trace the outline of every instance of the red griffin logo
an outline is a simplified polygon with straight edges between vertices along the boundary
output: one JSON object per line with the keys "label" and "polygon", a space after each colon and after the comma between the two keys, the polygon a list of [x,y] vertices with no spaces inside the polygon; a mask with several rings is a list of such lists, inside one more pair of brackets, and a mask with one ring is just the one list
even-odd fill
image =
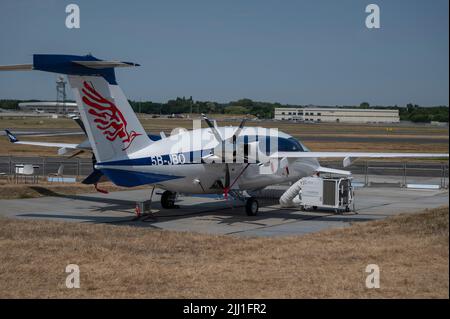
{"label": "red griffin logo", "polygon": [[110,141],[115,141],[118,136],[121,139],[124,146],[123,151],[128,148],[136,137],[143,134],[139,134],[134,131],[127,131],[127,122],[121,111],[117,108],[115,104],[105,98],[93,88],[92,84],[90,84],[84,81],[82,91],[84,95],[82,98],[83,102],[90,107],[88,112],[95,117],[94,121],[97,125],[97,128],[102,131],[106,138]]}

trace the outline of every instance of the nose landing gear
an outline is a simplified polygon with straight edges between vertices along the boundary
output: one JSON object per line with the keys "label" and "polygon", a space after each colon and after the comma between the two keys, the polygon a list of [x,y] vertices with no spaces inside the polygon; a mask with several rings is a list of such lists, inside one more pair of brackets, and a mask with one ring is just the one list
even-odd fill
{"label": "nose landing gear", "polygon": [[244,203],[245,207],[245,211],[248,216],[255,216],[258,214],[259,208],[259,203],[256,199],[256,198],[251,196],[246,192],[239,191],[235,190],[230,190],[230,193],[229,193],[231,197],[240,201]]}

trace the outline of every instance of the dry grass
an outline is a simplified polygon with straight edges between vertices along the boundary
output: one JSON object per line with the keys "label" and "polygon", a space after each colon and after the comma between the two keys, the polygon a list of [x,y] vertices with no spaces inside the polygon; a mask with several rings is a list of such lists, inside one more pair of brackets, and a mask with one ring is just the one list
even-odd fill
{"label": "dry grass", "polygon": [[63,118],[53,119],[49,118],[29,117],[18,117],[2,116],[0,112],[0,129],[12,129],[10,130],[19,129],[33,129],[37,128],[44,129],[70,128],[79,128],[76,122],[71,119],[67,118]]}
{"label": "dry grass", "polygon": [[[326,231],[300,237],[270,238],[240,238],[154,230],[134,227],[6,219],[0,219],[0,298],[33,297],[43,298],[58,297],[191,298],[345,298],[402,297],[449,298],[449,211],[447,207],[418,214],[394,217],[386,220],[360,224],[344,229]],[[81,272],[81,289],[65,289],[65,266],[71,263],[79,264]],[[381,289],[365,289],[365,266],[372,263],[378,264],[381,271]]]}
{"label": "dry grass", "polygon": [[[7,184],[5,180],[0,181],[0,199],[17,199],[34,198],[46,196],[52,196],[67,195],[89,193],[93,193],[97,192],[93,185],[87,185],[79,183],[57,183],[41,182],[38,184]],[[100,188],[111,192],[129,190],[129,188],[121,187],[115,185],[111,182],[104,182],[99,185]],[[145,186],[132,188],[137,189],[145,188]]]}

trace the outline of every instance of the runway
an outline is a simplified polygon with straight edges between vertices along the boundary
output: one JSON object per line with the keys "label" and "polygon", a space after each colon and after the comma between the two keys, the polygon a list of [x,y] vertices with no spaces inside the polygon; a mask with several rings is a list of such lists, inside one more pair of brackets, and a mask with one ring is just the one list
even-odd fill
{"label": "runway", "polygon": [[[413,137],[405,137],[400,134],[395,136],[384,135],[365,136],[359,137],[361,136],[333,135],[322,135],[318,134],[312,135],[304,134],[306,135],[300,135],[296,134],[295,137],[299,139],[303,142],[328,142],[351,143],[383,143],[387,142],[392,143],[406,143],[429,144],[447,144],[450,140],[446,137],[429,136]],[[55,136],[55,143],[58,136],[80,135],[84,135],[84,132],[79,129],[70,128],[64,129],[59,128],[51,129],[47,128],[43,129],[37,128],[32,129],[23,129],[11,130],[17,136],[25,136],[42,137]],[[0,136],[4,136],[5,132],[1,129]],[[157,135],[161,132],[151,132]],[[170,135],[169,131],[165,134]]]}
{"label": "runway", "polygon": [[260,200],[260,212],[258,216],[250,217],[245,214],[242,203],[232,200],[226,201],[220,197],[202,196],[180,196],[178,202],[179,208],[167,210],[161,208],[158,194],[154,196],[151,216],[135,219],[134,207],[136,201],[149,199],[149,190],[137,190],[118,192],[107,194],[57,195],[32,199],[0,200],[0,216],[15,218],[87,223],[105,223],[177,231],[185,231],[221,235],[246,236],[279,236],[302,235],[332,228],[347,227],[355,223],[381,219],[401,213],[414,213],[425,209],[448,205],[448,190],[418,190],[388,187],[366,187],[356,189],[356,212],[338,215],[331,211],[300,211],[294,208],[281,209],[275,200]]}

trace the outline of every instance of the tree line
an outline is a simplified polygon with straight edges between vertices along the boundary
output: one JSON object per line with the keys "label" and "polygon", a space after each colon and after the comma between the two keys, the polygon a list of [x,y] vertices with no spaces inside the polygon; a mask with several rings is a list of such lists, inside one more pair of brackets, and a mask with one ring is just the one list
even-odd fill
{"label": "tree line", "polygon": [[[136,112],[151,114],[163,115],[197,113],[222,114],[235,114],[239,115],[250,114],[262,119],[269,119],[274,117],[274,109],[281,107],[303,107],[300,105],[289,105],[277,103],[254,101],[250,99],[246,98],[226,103],[221,103],[210,101],[194,101],[192,96],[188,98],[184,97],[179,97],[170,100],[165,103],[161,103],[149,101],[139,101],[129,100],[130,104]],[[370,106],[369,102],[364,102],[357,106],[335,106],[333,107],[358,108],[399,109],[400,120],[408,120],[414,122],[429,122],[433,121],[444,122],[449,122],[449,106],[439,106],[425,107],[410,103],[403,107],[395,105],[393,106]],[[35,102],[38,100],[21,100],[5,99],[0,101],[0,108],[4,109],[17,110],[19,102]]]}
{"label": "tree line", "polygon": [[286,105],[282,105],[279,103],[257,102],[249,99],[243,99],[236,101],[232,101],[228,103],[221,103],[209,101],[195,101],[190,97],[178,97],[175,99],[170,100],[166,103],[160,103],[145,101],[146,102],[130,101],[130,103],[134,110],[141,113],[166,115],[175,114],[201,113],[220,114],[251,114],[260,118],[273,118],[274,114],[274,109],[277,107],[286,107]]}

